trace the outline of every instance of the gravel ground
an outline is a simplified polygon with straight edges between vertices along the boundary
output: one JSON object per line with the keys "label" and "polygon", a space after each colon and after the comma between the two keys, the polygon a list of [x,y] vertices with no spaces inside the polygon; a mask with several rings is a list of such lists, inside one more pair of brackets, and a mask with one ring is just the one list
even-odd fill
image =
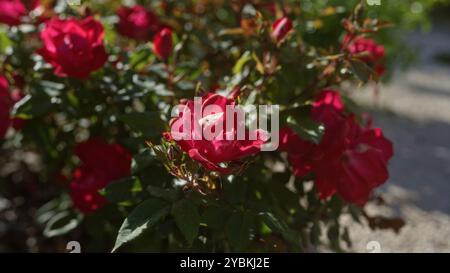
{"label": "gravel ground", "polygon": [[371,214],[402,217],[407,223],[398,234],[387,230],[372,231],[348,219],[342,219],[352,226],[353,252],[369,252],[370,243],[379,246],[381,252],[450,252],[450,90],[450,66],[436,63],[434,55],[440,53],[450,54],[450,31],[436,31],[426,34],[414,34],[407,39],[415,45],[419,46],[422,65],[398,76],[388,85],[382,86],[378,99],[374,102],[373,92],[356,92],[353,97],[358,101],[370,107],[376,125],[382,127],[386,135],[395,143],[395,155],[390,164],[390,179],[380,190],[388,206],[367,208]]}

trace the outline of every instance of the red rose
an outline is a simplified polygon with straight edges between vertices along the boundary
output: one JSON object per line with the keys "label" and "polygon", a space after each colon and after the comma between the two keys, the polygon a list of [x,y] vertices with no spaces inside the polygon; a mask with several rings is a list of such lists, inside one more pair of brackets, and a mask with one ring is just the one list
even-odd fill
{"label": "red rose", "polygon": [[274,40],[278,43],[284,40],[287,36],[292,30],[293,27],[292,22],[288,17],[282,17],[274,22],[272,26],[272,36]]}
{"label": "red rose", "polygon": [[337,192],[344,200],[360,205],[365,204],[374,188],[384,183],[388,177],[387,163],[393,154],[392,143],[383,136],[381,129],[364,128],[357,124],[353,116],[344,115],[342,101],[338,92],[330,90],[324,90],[316,97],[311,114],[313,120],[323,123],[325,127],[325,134],[319,144],[314,144],[302,139],[289,128],[283,129],[280,133],[281,144],[280,150],[288,152],[288,158],[295,175],[304,176],[311,172],[315,174],[316,187],[321,198],[326,198]]}
{"label": "red rose", "polygon": [[116,12],[119,18],[119,22],[117,25],[118,32],[124,36],[138,40],[145,40],[150,39],[159,27],[159,21],[157,16],[152,12],[139,5],[131,7],[122,7]]}
{"label": "red rose", "polygon": [[0,23],[8,24],[8,25],[12,26],[19,25],[21,22],[21,17],[27,14],[26,9],[23,3],[19,0],[0,0]]}
{"label": "red rose", "polygon": [[172,36],[172,32],[170,28],[164,28],[156,34],[154,38],[153,44],[154,44],[153,50],[154,52],[160,59],[165,60],[169,57],[172,52],[173,46]]}
{"label": "red rose", "polygon": [[[190,157],[199,162],[207,169],[224,173],[229,173],[231,169],[220,166],[219,163],[231,162],[235,163],[239,160],[245,157],[256,154],[261,151],[261,147],[264,142],[264,135],[259,131],[250,132],[245,130],[245,136],[243,140],[237,137],[238,129],[238,123],[233,121],[233,128],[229,131],[226,130],[226,117],[227,105],[230,111],[235,108],[235,100],[227,98],[217,94],[209,93],[203,97],[201,105],[198,113],[195,112],[195,106],[194,101],[189,100],[185,104],[180,106],[180,117],[174,119],[171,123],[171,136],[176,141],[183,151],[187,152]],[[202,134],[207,130],[215,133],[209,139]],[[184,129],[184,124],[190,124],[189,132]],[[256,140],[250,140],[250,134],[256,135]],[[197,141],[196,136],[200,136]]]}
{"label": "red rose", "polygon": [[389,177],[387,166],[389,160],[393,154],[393,147],[391,142],[383,136],[381,129],[369,129],[363,128],[355,122],[354,117],[349,117],[346,121],[342,129],[343,133],[342,138],[337,140],[343,143],[343,148],[341,153],[336,157],[326,162],[318,162],[316,170],[316,186],[322,198],[326,198],[336,192],[346,201],[360,205],[364,205],[367,201],[373,189],[383,184]]}
{"label": "red rose", "polygon": [[118,144],[107,144],[103,139],[94,138],[77,145],[75,149],[75,153],[83,163],[74,173],[72,182],[70,184],[70,193],[74,206],[84,213],[91,213],[106,204],[106,200],[97,192],[106,186],[111,182],[130,175],[131,161],[131,154],[125,148]]}
{"label": "red rose", "polygon": [[384,46],[377,44],[374,40],[362,37],[358,37],[352,40],[352,36],[348,35],[344,37],[344,44],[345,48],[349,53],[354,55],[358,55],[358,57],[361,61],[365,62],[374,69],[377,74],[381,76],[384,73],[385,67],[380,63],[384,57],[385,53]]}
{"label": "red rose", "polygon": [[41,33],[41,38],[44,45],[38,52],[43,58],[53,66],[55,75],[62,77],[72,77],[80,79],[87,79],[91,72],[101,68],[107,60],[107,55],[103,44],[104,30],[102,24],[90,17],[80,20],[72,18],[64,20],[56,18],[50,19]]}

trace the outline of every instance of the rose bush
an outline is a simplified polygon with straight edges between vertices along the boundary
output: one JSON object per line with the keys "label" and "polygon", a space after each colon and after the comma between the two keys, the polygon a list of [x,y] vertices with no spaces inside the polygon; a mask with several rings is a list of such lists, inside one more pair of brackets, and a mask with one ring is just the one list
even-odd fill
{"label": "rose bush", "polygon": [[[379,128],[374,128],[348,94],[359,86],[388,78],[392,75],[394,58],[399,58],[394,32],[384,18],[397,22],[403,18],[390,13],[399,3],[383,3],[376,18],[364,1],[300,1],[156,1],[127,1],[128,6],[118,1],[84,1],[82,6],[70,6],[64,1],[41,1],[37,4],[19,0],[0,0],[1,43],[0,124],[2,179],[1,194],[15,200],[18,193],[26,206],[32,207],[33,221],[28,224],[35,234],[42,234],[35,249],[42,250],[47,242],[55,242],[50,249],[61,252],[59,240],[79,240],[86,251],[302,251],[323,245],[340,252],[351,245],[350,232],[338,219],[348,213],[356,220],[374,218],[363,210],[366,203],[379,199],[375,190],[389,179],[389,161],[394,153],[392,144]],[[254,105],[279,105],[279,148],[274,151],[262,151],[261,147],[269,140],[272,127],[255,130],[245,122],[244,139],[237,139],[238,124],[226,129],[218,125],[227,121],[226,108],[248,107]],[[179,136],[198,136],[206,129],[215,133],[212,139],[184,139]],[[194,96],[201,99],[200,116],[196,117]],[[378,227],[389,227],[389,221],[377,218]],[[13,164],[18,155],[24,155],[20,164]],[[173,108],[180,110],[178,116],[171,115]],[[208,113],[207,106],[214,106],[216,110]],[[196,126],[185,127],[186,121]]]}
{"label": "rose bush", "polygon": [[152,12],[139,5],[136,5],[132,7],[121,7],[117,12],[118,18],[119,16],[119,21],[117,25],[117,29],[119,33],[130,38],[141,40],[147,40],[151,38],[153,33],[158,30],[159,26],[159,21],[157,16]]}

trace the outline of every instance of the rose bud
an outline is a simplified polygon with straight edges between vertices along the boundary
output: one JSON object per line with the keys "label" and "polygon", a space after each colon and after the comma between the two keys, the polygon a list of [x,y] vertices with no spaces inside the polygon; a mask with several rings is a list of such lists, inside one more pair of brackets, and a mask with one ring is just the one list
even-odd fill
{"label": "rose bud", "polygon": [[[259,153],[266,140],[267,132],[259,129],[250,131],[246,129],[245,136],[255,135],[257,137],[253,140],[247,137],[244,139],[239,139],[237,135],[238,128],[238,124],[233,122],[233,126],[232,130],[225,130],[223,124],[227,124],[227,111],[234,111],[237,107],[235,98],[229,98],[213,93],[208,93],[202,97],[201,112],[203,115],[201,119],[195,114],[194,101],[189,100],[184,104],[179,105],[180,116],[171,121],[171,138],[175,140],[182,150],[187,153],[189,157],[198,162],[210,171],[216,171],[226,175],[230,173],[234,170],[229,167],[223,167],[220,163],[227,163],[242,164],[241,161],[245,158]],[[207,136],[195,141],[195,136],[201,136],[205,130],[214,131],[214,135],[209,141]],[[208,113],[208,108],[220,111],[216,113]],[[185,124],[192,124],[188,130],[183,128]]]}
{"label": "rose bud", "polygon": [[131,7],[122,7],[116,12],[120,20],[116,27],[119,33],[124,36],[134,39],[139,40],[145,40],[150,39],[157,30],[159,26],[159,21],[157,16],[152,12],[139,5]]}
{"label": "rose bud", "polygon": [[26,9],[26,8],[24,4],[19,0],[0,0],[0,23],[3,23],[11,26],[15,26],[20,24],[21,22],[21,17],[27,14]]}
{"label": "rose bud", "polygon": [[282,17],[274,22],[272,26],[272,36],[274,40],[278,43],[282,42],[292,30],[293,27],[292,22],[288,17]]}

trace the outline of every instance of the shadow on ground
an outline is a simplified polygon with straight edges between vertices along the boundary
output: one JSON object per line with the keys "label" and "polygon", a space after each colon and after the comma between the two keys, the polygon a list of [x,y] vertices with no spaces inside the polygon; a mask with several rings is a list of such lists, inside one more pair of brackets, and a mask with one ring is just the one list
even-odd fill
{"label": "shadow on ground", "polygon": [[390,164],[390,178],[388,183],[381,189],[385,192],[389,192],[389,185],[394,185],[415,193],[414,204],[424,210],[432,210],[450,214],[450,204],[449,200],[450,188],[450,124],[443,122],[419,122],[403,117],[378,112],[374,114],[377,123],[384,131],[386,136],[390,138],[395,144],[395,155]]}
{"label": "shadow on ground", "polygon": [[379,215],[390,217],[399,217],[405,220],[406,224],[397,234],[391,230],[370,230],[367,226],[356,223],[347,217],[343,217],[343,222],[349,225],[352,231],[351,235],[353,242],[352,250],[356,252],[370,252],[370,244],[374,242],[380,246],[380,252],[450,252],[450,204],[449,200],[450,192],[450,123],[434,121],[427,122],[416,121],[406,117],[379,111],[371,111],[377,126],[382,127],[386,136],[392,140],[395,146],[395,154],[390,163],[390,180],[378,191],[386,202],[385,206],[368,205],[367,210],[370,216]]}

